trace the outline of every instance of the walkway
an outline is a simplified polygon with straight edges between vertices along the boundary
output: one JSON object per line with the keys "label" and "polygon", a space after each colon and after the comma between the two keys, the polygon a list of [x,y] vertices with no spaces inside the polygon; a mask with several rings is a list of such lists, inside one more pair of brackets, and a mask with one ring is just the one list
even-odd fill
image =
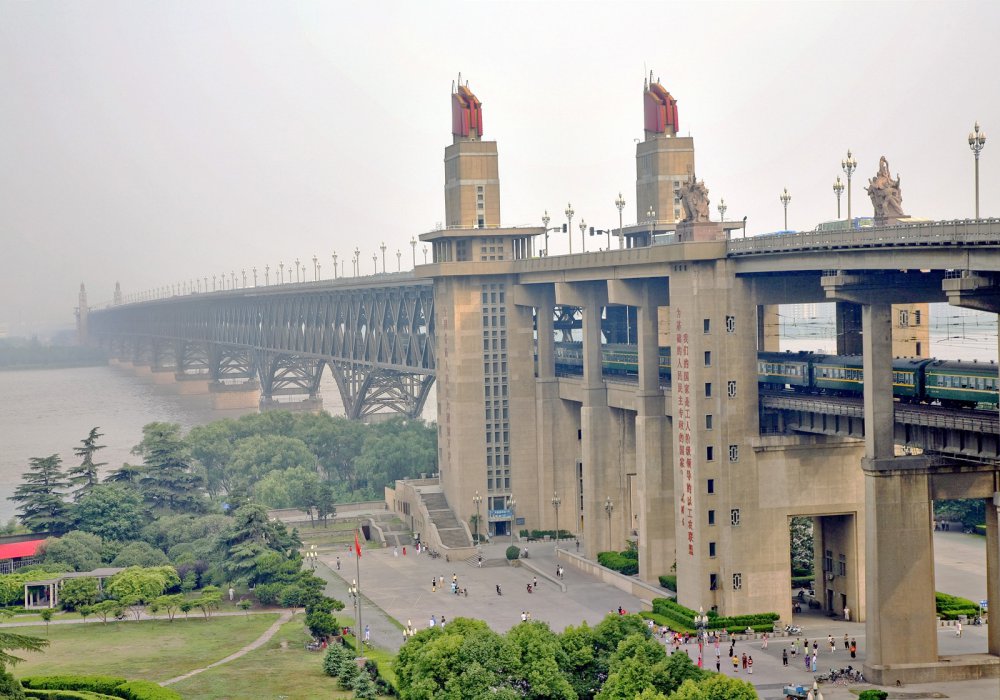
{"label": "walkway", "polygon": [[283,625],[292,619],[295,610],[285,610],[280,614],[278,619],[259,637],[254,641],[246,645],[236,652],[222,659],[207,666],[190,671],[180,676],[161,682],[160,686],[167,686],[185,680],[202,672],[230,662],[243,656],[267,643],[278,631]]}

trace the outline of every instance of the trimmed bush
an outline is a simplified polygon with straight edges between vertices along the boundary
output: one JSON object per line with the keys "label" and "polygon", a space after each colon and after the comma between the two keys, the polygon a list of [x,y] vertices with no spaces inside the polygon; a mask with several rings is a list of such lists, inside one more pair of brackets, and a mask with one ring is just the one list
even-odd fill
{"label": "trimmed bush", "polygon": [[863,690],[859,695],[859,700],[887,700],[888,692],[876,689]]}
{"label": "trimmed bush", "polygon": [[935,593],[936,602],[936,610],[938,615],[944,619],[951,620],[958,619],[960,615],[965,615],[969,617],[974,617],[979,614],[979,604],[971,600],[938,592]]}
{"label": "trimmed bush", "polygon": [[[774,612],[726,617],[719,616],[715,611],[711,611],[706,614],[708,618],[707,629],[724,629],[738,633],[745,631],[747,626],[756,631],[770,631],[773,627],[774,622],[781,618]],[[689,629],[696,629],[694,618],[696,612],[666,598],[658,598],[653,600],[653,612],[673,620]]]}
{"label": "trimmed bush", "polygon": [[809,588],[811,583],[814,581],[814,576],[810,574],[811,575],[797,576],[792,576],[791,581],[791,589]]}
{"label": "trimmed bush", "polygon": [[519,559],[520,553],[520,549],[514,545],[510,545],[506,550],[506,556],[507,560],[512,561]]}
{"label": "trimmed bush", "polygon": [[659,580],[660,586],[665,588],[673,592],[677,593],[677,579],[676,575],[660,575]]}
{"label": "trimmed bush", "polygon": [[154,682],[142,680],[138,680],[129,682],[117,688],[114,694],[118,697],[128,700],[183,700],[183,697],[178,693],[168,688],[163,687]]}
{"label": "trimmed bush", "polygon": [[598,563],[605,567],[616,571],[624,575],[634,575],[638,573],[638,564],[637,553],[633,559],[632,552],[598,552]]}
{"label": "trimmed bush", "polygon": [[25,691],[24,697],[31,698],[38,698],[44,700],[110,700],[116,697],[85,691],[59,690],[53,690],[34,689]]}
{"label": "trimmed bush", "polygon": [[[123,678],[107,676],[65,676],[38,676],[21,678],[21,684],[27,690],[43,690],[76,691],[80,693],[94,693],[127,700],[183,700],[181,694],[152,682],[143,680],[129,681]],[[78,695],[75,697],[88,697],[85,695]]]}

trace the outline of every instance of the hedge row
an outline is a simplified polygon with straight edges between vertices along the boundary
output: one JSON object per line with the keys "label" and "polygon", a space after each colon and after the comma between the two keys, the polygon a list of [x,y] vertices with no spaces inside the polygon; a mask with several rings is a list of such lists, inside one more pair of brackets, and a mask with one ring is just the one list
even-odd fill
{"label": "hedge row", "polygon": [[[707,613],[708,621],[705,628],[712,629],[724,628],[730,631],[740,632],[749,627],[757,631],[768,631],[773,628],[773,623],[781,618],[774,612],[726,617],[719,616],[714,611]],[[658,598],[653,600],[653,612],[676,620],[690,627],[696,627],[694,620],[696,612],[681,605],[670,599],[664,598]]]}
{"label": "hedge row", "polygon": [[83,676],[63,675],[61,676],[31,676],[20,679],[21,685],[27,690],[46,690],[75,691],[100,695],[127,700],[183,700],[177,692],[152,682],[143,680],[129,681],[124,678],[108,676]]}
{"label": "hedge row", "polygon": [[[551,539],[556,539],[556,530],[533,530],[521,529],[518,534],[522,538],[530,540],[540,540],[547,536]],[[561,529],[559,531],[559,540],[570,539],[574,539],[574,535],[568,531]]]}
{"label": "hedge row", "polygon": [[665,588],[673,592],[677,593],[677,579],[676,575],[660,575],[659,580],[660,586]]}
{"label": "hedge row", "polygon": [[619,572],[625,575],[634,575],[638,573],[638,561],[629,556],[625,553],[613,552],[598,552],[598,563],[605,567]]}
{"label": "hedge row", "polygon": [[814,575],[807,575],[803,576],[793,576],[791,579],[791,589],[809,588],[814,579]]}
{"label": "hedge row", "polygon": [[974,601],[960,597],[942,593],[936,592],[935,596],[936,600],[936,611],[938,615],[944,619],[951,620],[958,619],[959,616],[964,615],[970,617],[976,617],[979,613],[979,605]]}
{"label": "hedge row", "polygon": [[115,700],[115,696],[106,695],[87,691],[57,690],[37,689],[25,689],[25,696],[29,698],[38,698],[44,700]]}

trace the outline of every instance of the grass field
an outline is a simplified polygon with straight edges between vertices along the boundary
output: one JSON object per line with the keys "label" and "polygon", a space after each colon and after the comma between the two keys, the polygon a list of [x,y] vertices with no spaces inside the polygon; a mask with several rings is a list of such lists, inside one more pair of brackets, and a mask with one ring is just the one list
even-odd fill
{"label": "grass field", "polygon": [[[163,621],[121,622],[50,625],[47,633],[45,626],[17,628],[13,631],[49,639],[51,645],[43,652],[17,654],[26,660],[13,668],[15,676],[63,674],[101,674],[125,676],[130,679],[144,679],[158,682],[172,678],[226,657],[257,638],[277,619],[278,614],[215,616],[208,620],[193,616],[186,621],[182,616],[173,622]],[[301,616],[295,622],[305,636]]]}

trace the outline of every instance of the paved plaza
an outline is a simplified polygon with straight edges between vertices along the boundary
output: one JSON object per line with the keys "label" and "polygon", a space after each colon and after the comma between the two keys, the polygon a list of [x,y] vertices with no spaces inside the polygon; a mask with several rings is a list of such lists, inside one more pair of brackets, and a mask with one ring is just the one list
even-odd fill
{"label": "paved plaza", "polygon": [[[529,557],[521,566],[509,566],[503,558],[508,541],[484,547],[484,567],[417,554],[409,547],[405,556],[391,548],[363,551],[361,577],[363,625],[371,625],[372,644],[397,652],[402,642],[402,631],[389,617],[405,625],[409,620],[416,629],[427,628],[432,614],[437,620],[470,617],[486,621],[496,631],[503,632],[520,622],[521,611],[530,612],[532,619],[547,622],[556,632],[585,621],[593,625],[620,606],[631,612],[645,609],[638,599],[573,568],[565,566],[564,590],[552,579],[557,568],[553,543],[528,543]],[[819,641],[818,671],[864,664],[865,624],[834,619],[812,611],[795,616],[795,623],[803,627],[802,639]],[[805,669],[801,656],[789,656],[789,667],[782,667],[782,649],[790,649],[795,637],[772,638],[765,651],[760,640],[736,642],[736,653],[749,653],[754,658],[754,673],[748,677],[741,668],[736,676],[752,682],[763,700],[781,699],[784,683],[812,684],[814,673]],[[945,590],[968,596],[978,586],[976,575],[985,580],[982,544],[976,538],[939,532],[936,541],[939,554],[938,581],[956,579]],[[890,698],[951,697],[966,700],[1000,700],[1000,679],[957,683],[923,684],[891,690]],[[350,603],[347,587],[356,577],[356,559],[346,550],[339,554],[341,569],[336,571],[337,553],[321,554],[318,573],[331,582],[330,593]],[[938,628],[941,655],[986,653],[986,628],[966,625],[959,639],[952,626]],[[827,700],[849,700],[864,686],[825,686],[820,687]],[[858,658],[853,660],[843,646],[844,634],[858,641]],[[451,575],[457,575],[459,586],[468,590],[468,598],[450,593]],[[704,666],[715,670],[715,648],[709,645],[704,651]],[[697,661],[698,647],[692,643],[681,649]],[[540,583],[533,593],[527,593],[527,584],[537,575]],[[829,653],[828,634],[838,642],[836,652]],[[722,672],[733,675],[732,664],[723,659]],[[431,577],[445,581],[432,592]],[[719,653],[724,657],[729,648],[724,644]],[[496,594],[496,585],[501,586],[502,596]]]}

